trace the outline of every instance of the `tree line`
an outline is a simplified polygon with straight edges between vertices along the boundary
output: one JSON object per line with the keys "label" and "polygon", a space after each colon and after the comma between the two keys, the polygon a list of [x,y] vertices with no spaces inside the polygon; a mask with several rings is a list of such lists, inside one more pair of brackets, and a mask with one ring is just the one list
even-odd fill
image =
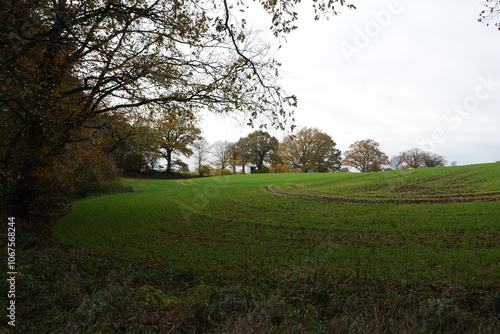
{"label": "tree line", "polygon": [[[447,162],[443,156],[416,148],[411,148],[389,159],[386,154],[379,149],[379,143],[371,139],[358,141],[353,144],[344,153],[346,158],[342,159],[342,152],[337,148],[334,140],[327,134],[315,128],[303,128],[294,135],[285,137],[281,142],[264,131],[256,131],[245,137],[240,138],[237,142],[219,141],[213,145],[213,155],[216,159],[211,163],[216,174],[227,172],[236,172],[236,166],[241,166],[241,170],[244,174],[246,165],[252,166],[252,172],[262,173],[273,172],[348,172],[350,167],[360,172],[372,172],[388,170],[407,169],[445,166]],[[197,160],[196,171],[209,171],[208,167],[203,165],[201,160]],[[199,146],[195,154],[200,157]],[[232,167],[228,171],[227,167]]]}
{"label": "tree line", "polygon": [[[351,144],[342,160],[342,154],[332,137],[316,128],[305,127],[296,133],[285,137],[281,142],[264,130],[257,130],[233,142],[223,140],[210,144],[201,134],[197,119],[191,115],[184,115],[178,112],[155,111],[151,114],[157,116],[153,119],[143,119],[130,126],[126,136],[116,139],[115,150],[110,150],[118,168],[123,171],[151,171],[162,169],[168,173],[175,171],[189,171],[187,164],[180,159],[182,156],[194,158],[196,172],[201,176],[233,173],[300,172],[326,172],[349,171],[349,168],[362,172],[370,172],[394,169],[403,169],[444,166],[447,162],[443,156],[416,148],[409,149],[395,156],[390,159],[379,147],[379,143],[372,139],[361,140]],[[165,161],[166,166],[160,166],[159,161]]]}

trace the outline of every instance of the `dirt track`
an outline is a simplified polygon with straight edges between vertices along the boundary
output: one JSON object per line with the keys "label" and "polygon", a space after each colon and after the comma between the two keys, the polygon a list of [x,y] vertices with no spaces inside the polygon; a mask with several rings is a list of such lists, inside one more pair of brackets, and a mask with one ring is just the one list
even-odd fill
{"label": "dirt track", "polygon": [[[417,196],[406,198],[397,198],[386,196],[364,196],[368,198],[351,198],[335,196],[318,196],[302,194],[293,194],[284,192],[273,186],[266,186],[265,189],[270,192],[275,194],[289,197],[306,198],[324,202],[338,202],[361,203],[382,203],[405,204],[418,204],[441,203],[469,202],[484,201],[496,201],[500,200],[500,192],[469,194],[431,195],[426,196],[423,199],[421,196]],[[294,189],[310,193],[322,194],[326,195],[330,193],[305,189],[296,185],[290,185]]]}

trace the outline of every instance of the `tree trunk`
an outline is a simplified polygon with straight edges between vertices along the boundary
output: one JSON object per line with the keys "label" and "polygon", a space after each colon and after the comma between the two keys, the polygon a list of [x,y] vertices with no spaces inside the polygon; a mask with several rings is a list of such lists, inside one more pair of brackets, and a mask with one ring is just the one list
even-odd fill
{"label": "tree trunk", "polygon": [[167,165],[166,170],[167,173],[171,173],[172,163],[172,152],[171,150],[167,150],[167,153],[165,157],[167,161]]}

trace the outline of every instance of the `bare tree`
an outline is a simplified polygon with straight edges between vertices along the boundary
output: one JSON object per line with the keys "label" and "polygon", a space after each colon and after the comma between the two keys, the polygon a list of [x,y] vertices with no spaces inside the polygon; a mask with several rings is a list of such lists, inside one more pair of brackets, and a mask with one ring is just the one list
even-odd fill
{"label": "bare tree", "polygon": [[398,158],[402,162],[403,168],[408,169],[420,168],[425,167],[431,167],[446,166],[446,160],[444,157],[434,153],[424,151],[418,148],[412,148],[399,154]]}
{"label": "bare tree", "polygon": [[393,168],[394,170],[398,170],[404,167],[404,162],[401,155],[397,155],[395,156],[394,156],[389,159],[389,166]]}
{"label": "bare tree", "polygon": [[196,169],[201,177],[202,175],[203,177],[203,167],[207,159],[210,152],[210,146],[208,142],[205,138],[199,138],[199,139],[195,141],[192,145],[194,154],[194,158],[196,162]]}
{"label": "bare tree", "polygon": [[228,141],[218,141],[212,145],[212,153],[215,158],[214,165],[221,171],[221,175],[224,171],[229,165],[230,159],[231,159],[235,150],[235,145]]}
{"label": "bare tree", "polygon": [[425,167],[424,156],[425,158],[425,152],[422,150],[418,148],[412,148],[408,150],[400,153],[401,158],[404,164],[404,168],[407,169],[412,169]]}

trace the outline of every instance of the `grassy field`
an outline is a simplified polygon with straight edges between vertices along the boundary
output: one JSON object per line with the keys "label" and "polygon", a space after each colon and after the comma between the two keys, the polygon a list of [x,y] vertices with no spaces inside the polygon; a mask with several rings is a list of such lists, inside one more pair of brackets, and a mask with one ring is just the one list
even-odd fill
{"label": "grassy field", "polygon": [[489,164],[370,173],[298,174],[256,174],[177,180],[123,179],[123,184],[133,186],[134,192],[85,199],[73,202],[72,211],[54,225],[48,242],[26,240],[19,255],[19,290],[24,292],[19,308],[19,330],[29,333],[499,333],[500,327],[500,163]]}
{"label": "grassy field", "polygon": [[206,274],[223,273],[245,277],[272,272],[282,275],[312,275],[320,273],[340,282],[371,281],[401,284],[447,284],[471,286],[500,285],[500,164],[481,165],[356,174],[276,174],[242,175],[186,180],[124,180],[125,184],[132,186],[137,192],[83,200],[74,203],[72,213],[60,220],[55,229],[56,236],[68,244],[86,247],[93,251],[129,259],[140,259]]}

